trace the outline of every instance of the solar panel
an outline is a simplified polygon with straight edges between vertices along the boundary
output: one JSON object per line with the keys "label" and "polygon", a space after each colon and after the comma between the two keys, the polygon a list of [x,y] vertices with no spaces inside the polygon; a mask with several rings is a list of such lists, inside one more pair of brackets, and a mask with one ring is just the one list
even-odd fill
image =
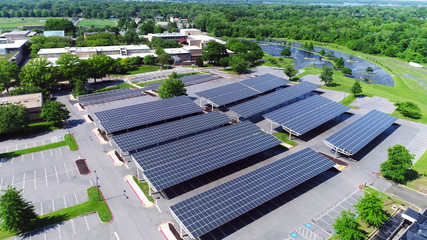
{"label": "solar panel", "polygon": [[195,95],[202,97],[206,99],[211,99],[211,98],[220,96],[228,94],[232,92],[238,91],[243,89],[247,89],[247,87],[239,83],[233,83],[231,84],[230,84],[215,88],[206,90],[204,91],[195,93]]}
{"label": "solar panel", "polygon": [[222,125],[231,121],[226,115],[216,112],[198,115],[175,121],[155,126],[113,136],[112,138],[123,152],[128,152],[144,148],[170,140],[182,137]]}
{"label": "solar panel", "polygon": [[345,151],[350,155],[357,153],[361,149],[389,127],[397,120],[397,118],[381,112],[376,110],[371,110],[371,111],[337,132],[332,135],[325,140],[326,144]]}
{"label": "solar panel", "polygon": [[118,115],[117,119],[103,122],[100,123],[102,127],[108,134],[149,124],[158,122],[183,116],[194,114],[202,111],[203,110],[194,103],[189,104],[180,105],[169,108],[161,109],[154,111],[137,114],[130,115],[128,116],[124,115],[120,117]]}
{"label": "solar panel", "polygon": [[185,96],[177,96],[179,97],[170,98],[144,103],[123,107],[113,109],[97,112],[95,112],[95,115],[101,122],[110,120],[120,118],[124,116],[128,116],[143,113],[151,112],[169,108],[175,107],[179,105],[194,104],[194,103],[189,97]]}
{"label": "solar panel", "polygon": [[259,76],[245,80],[241,81],[240,83],[245,85],[251,88],[261,92],[266,92],[282,86],[286,85],[289,81],[283,79],[270,74],[264,74]]}
{"label": "solar panel", "polygon": [[239,101],[259,94],[259,92],[249,88],[242,88],[242,89],[218,96],[209,99],[214,105],[218,106],[222,106]]}
{"label": "solar panel", "polygon": [[186,76],[181,78],[182,82],[187,86],[193,85],[209,81],[219,78],[217,75],[211,74],[207,74],[209,75],[194,75]]}
{"label": "solar panel", "polygon": [[278,145],[282,142],[271,135],[262,132],[233,142],[216,147],[186,158],[144,171],[145,176],[156,190],[159,191],[180,183],[208,172],[214,170],[232,163],[268,149]]}
{"label": "solar panel", "polygon": [[285,103],[313,91],[319,87],[318,85],[307,82],[305,82],[286,88],[282,89],[266,95],[262,96],[256,98],[234,106],[229,109],[236,113],[240,116],[246,118],[257,114],[273,108]]}
{"label": "solar panel", "polygon": [[222,225],[272,199],[285,192],[310,179],[334,166],[333,162],[309,148],[306,148],[300,151],[262,167],[225,183],[206,191],[171,206],[170,210],[177,219],[184,227],[188,232],[192,238],[198,238]]}
{"label": "solar panel", "polygon": [[141,96],[144,95],[141,90],[137,89],[133,89],[126,88],[122,89],[121,89],[103,92],[84,95],[78,97],[79,102],[83,105],[86,106],[96,104],[113,101],[124,99]]}
{"label": "solar panel", "polygon": [[154,167],[161,166],[170,162],[174,161],[214,148],[223,144],[237,140],[260,132],[261,130],[255,125],[248,121],[246,121],[238,124],[217,129],[173,142],[155,147],[133,154],[131,155],[144,171]]}
{"label": "solar panel", "polygon": [[286,129],[288,129],[297,135],[301,135],[340,115],[341,114],[350,109],[350,107],[340,104],[332,100],[317,95],[274,111],[263,116],[267,119],[281,125]]}

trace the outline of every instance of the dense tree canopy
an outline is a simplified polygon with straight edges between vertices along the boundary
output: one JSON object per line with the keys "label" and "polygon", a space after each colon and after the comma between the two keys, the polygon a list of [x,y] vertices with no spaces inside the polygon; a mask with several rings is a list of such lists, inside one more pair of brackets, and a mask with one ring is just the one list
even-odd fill
{"label": "dense tree canopy", "polygon": [[8,61],[0,59],[0,86],[5,89],[9,92],[9,88],[17,85],[18,83],[18,78],[19,68],[14,62],[10,63],[8,63]]}
{"label": "dense tree canopy", "polygon": [[67,35],[74,35],[76,31],[76,29],[72,22],[67,19],[59,18],[48,18],[45,23],[44,30],[64,30]]}
{"label": "dense tree canopy", "polygon": [[34,86],[42,88],[46,91],[50,91],[53,87],[57,85],[57,81],[55,79],[54,69],[51,66],[53,65],[45,58],[36,58],[30,60],[21,70],[19,76],[22,86]]}
{"label": "dense tree canopy", "polygon": [[370,193],[365,191],[364,197],[358,199],[358,203],[354,206],[357,211],[364,222],[365,222],[376,227],[379,227],[384,224],[388,217],[383,207],[383,200],[380,198],[378,193]]}
{"label": "dense tree canopy", "polygon": [[355,214],[350,212],[350,210],[346,211],[341,211],[341,216],[336,219],[335,218],[335,222],[332,226],[338,236],[343,240],[358,240],[365,239],[365,235],[362,232],[361,227],[357,220],[353,219],[355,218]]}
{"label": "dense tree canopy", "polygon": [[397,145],[388,148],[388,160],[380,165],[382,173],[384,177],[393,181],[397,183],[403,183],[408,172],[408,171],[412,165],[412,161],[416,155],[410,153],[408,149],[398,143]]}
{"label": "dense tree canopy", "polygon": [[24,106],[20,105],[16,105],[10,104],[11,105],[4,106],[0,106],[0,134],[6,133],[10,133],[14,132],[18,130],[24,125],[27,123],[27,118],[28,114]]}
{"label": "dense tree canopy", "polygon": [[60,102],[56,101],[51,101],[47,100],[43,106],[40,116],[46,121],[52,122],[56,122],[58,125],[63,121],[67,120],[70,117],[69,114],[70,113],[64,104]]}
{"label": "dense tree canopy", "polygon": [[186,90],[184,87],[184,83],[179,79],[166,79],[165,82],[160,85],[157,91],[160,98],[162,99],[169,98],[182,95],[186,95]]}

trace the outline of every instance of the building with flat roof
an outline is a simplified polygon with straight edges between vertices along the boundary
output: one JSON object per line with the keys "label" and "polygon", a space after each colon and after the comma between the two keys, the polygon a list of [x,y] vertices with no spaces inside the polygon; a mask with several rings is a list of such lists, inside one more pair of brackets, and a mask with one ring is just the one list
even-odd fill
{"label": "building with flat roof", "polygon": [[186,35],[202,35],[202,34],[201,30],[193,28],[189,29],[180,29],[180,33]]}
{"label": "building with flat roof", "polygon": [[186,35],[179,33],[163,33],[151,34],[151,33],[147,35],[144,35],[144,39],[145,37],[148,41],[152,41],[153,37],[157,37],[162,39],[165,40],[174,40],[187,39],[187,35]]}
{"label": "building with flat roof", "polygon": [[217,39],[217,38],[206,35],[188,35],[188,37],[187,41],[189,46],[196,46],[201,48],[205,48],[208,43],[212,41],[216,41],[217,42],[225,45],[226,43],[227,42]]}
{"label": "building with flat roof", "polygon": [[27,94],[12,96],[6,96],[0,97],[1,103],[3,106],[11,104],[18,105],[23,105],[26,109],[28,113],[29,120],[32,121],[37,121],[41,119],[40,117],[41,111],[43,104],[43,98],[42,93],[33,93],[31,94]]}
{"label": "building with flat roof", "polygon": [[0,34],[0,38],[18,39],[26,39],[31,32],[30,30],[14,30],[10,32],[7,32]]}
{"label": "building with flat roof", "polygon": [[44,31],[43,34],[46,38],[47,37],[54,36],[65,37],[65,31],[63,30],[61,31]]}
{"label": "building with flat roof", "polygon": [[144,57],[150,55],[157,56],[147,45],[124,45],[122,46],[109,46],[87,47],[74,47],[58,48],[40,49],[37,54],[41,57],[46,57],[50,62],[55,63],[58,58],[63,54],[70,54],[77,55],[81,59],[87,59],[94,55],[106,55],[115,59],[120,58],[137,57],[135,56]]}

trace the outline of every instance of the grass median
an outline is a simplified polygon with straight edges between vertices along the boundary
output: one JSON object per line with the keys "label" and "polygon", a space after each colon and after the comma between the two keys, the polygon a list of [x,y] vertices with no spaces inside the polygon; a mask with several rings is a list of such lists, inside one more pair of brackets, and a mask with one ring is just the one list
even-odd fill
{"label": "grass median", "polygon": [[413,180],[406,183],[406,187],[407,186],[411,188],[427,194],[427,150],[414,165],[412,169],[416,171],[418,174],[417,178]]}
{"label": "grass median", "polygon": [[[102,194],[100,192],[99,197],[100,198],[98,201],[98,188],[94,186],[87,189],[87,193],[89,198],[89,201],[70,207],[46,214],[41,216],[36,220],[30,224],[27,228],[25,232],[29,232],[58,223],[80,216],[94,212],[97,212],[100,220],[105,223],[112,220],[112,214],[106,203],[103,198]],[[0,239],[4,239],[23,233],[17,233],[0,231]]]}
{"label": "grass median", "polygon": [[73,151],[78,149],[78,146],[72,134],[66,134],[63,141],[58,142],[39,146],[35,147],[8,152],[0,154],[0,159],[2,158],[6,158],[15,157],[26,154],[47,150],[64,146],[69,146],[69,149]]}
{"label": "grass median", "polygon": [[137,177],[133,176],[133,179],[137,184],[140,188],[141,190],[150,202],[154,202],[154,200],[150,194],[149,196],[149,187],[147,183],[146,182],[142,182],[138,181]]}
{"label": "grass median", "polygon": [[297,145],[297,143],[291,140],[289,140],[289,134],[287,133],[279,132],[272,135],[274,136],[280,140],[284,142],[293,146]]}

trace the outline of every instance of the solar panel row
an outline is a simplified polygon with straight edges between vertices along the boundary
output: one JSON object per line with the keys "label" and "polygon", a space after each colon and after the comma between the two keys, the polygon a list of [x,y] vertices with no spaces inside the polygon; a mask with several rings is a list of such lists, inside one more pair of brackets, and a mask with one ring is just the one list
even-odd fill
{"label": "solar panel row", "polygon": [[136,153],[132,154],[133,159],[138,163],[143,170],[147,170],[156,167],[162,166],[167,163],[175,161],[224,144],[258,133],[261,131],[257,126],[247,121],[238,124],[216,129],[211,131],[175,141],[168,144],[155,147]]}
{"label": "solar panel row", "polygon": [[266,95],[262,96],[256,98],[234,106],[229,109],[236,113],[240,116],[246,118],[253,116],[257,114],[273,108],[285,103],[313,91],[319,87],[318,85],[308,82],[304,82],[293,86],[282,89]]}
{"label": "solar panel row", "polygon": [[268,149],[280,144],[282,142],[271,135],[263,133],[252,135],[227,144],[217,146],[216,148],[206,150],[195,155],[154,168],[144,171],[144,175],[148,178],[153,187],[158,191],[162,190],[201,175],[210,171],[214,170]]}
{"label": "solar panel row", "polygon": [[331,100],[318,95],[317,96],[311,97],[264,115],[265,118],[278,124],[281,125],[285,128],[290,130],[297,135],[301,135],[311,130],[332,119],[350,109],[350,107],[340,104],[332,100]]}
{"label": "solar panel row", "polygon": [[397,118],[381,112],[376,110],[371,111],[337,132],[326,138],[325,142],[339,149],[347,151],[351,154],[355,154],[370,142],[394,123],[397,119]]}
{"label": "solar panel row", "polygon": [[198,238],[224,224],[264,203],[323,172],[334,166],[333,162],[309,148],[307,148],[253,171],[206,191],[178,203],[170,207],[170,210],[189,232],[192,238]]}
{"label": "solar panel row", "polygon": [[[210,74],[208,75],[195,75],[185,76],[179,79],[187,86],[193,85],[209,81],[213,80],[219,77],[215,76],[217,75]],[[164,82],[158,82],[156,83],[149,84],[142,90],[155,90]]]}
{"label": "solar panel row", "polygon": [[85,97],[79,97],[79,102],[85,106],[96,104],[113,101],[124,99],[141,96],[144,95],[142,91],[143,90],[126,88],[124,89],[120,89],[115,91],[111,91],[103,92],[102,94],[98,93],[86,95],[83,96]]}
{"label": "solar panel row", "polygon": [[287,81],[283,79],[270,74],[264,74],[259,76],[245,80],[241,81],[240,83],[245,85],[251,88],[261,92],[266,92],[279,87],[286,85],[289,81]]}
{"label": "solar panel row", "polygon": [[216,112],[198,115],[175,121],[155,126],[113,136],[112,138],[123,152],[129,152],[152,146],[153,145],[199,132],[228,123],[230,120],[226,115]]}

